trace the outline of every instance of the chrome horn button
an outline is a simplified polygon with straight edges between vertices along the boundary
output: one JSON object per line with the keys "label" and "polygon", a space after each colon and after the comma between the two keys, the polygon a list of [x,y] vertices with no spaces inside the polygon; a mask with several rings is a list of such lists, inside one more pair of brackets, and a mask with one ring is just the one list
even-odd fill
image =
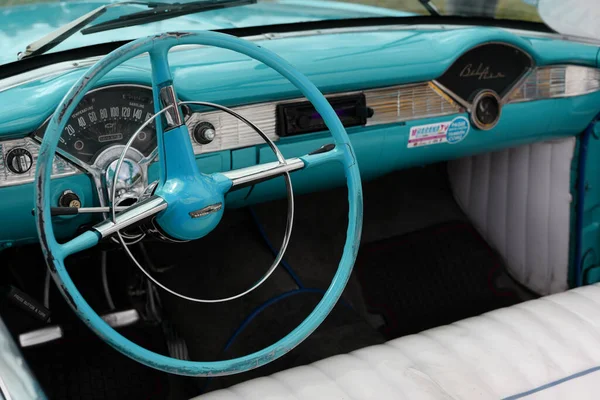
{"label": "chrome horn button", "polygon": [[[136,162],[126,157],[122,163],[115,181],[115,175],[118,162],[117,158],[107,166],[105,173],[106,184],[109,195],[109,201],[116,205],[128,200],[134,203],[141,196],[145,189],[144,172],[140,165]],[[115,199],[110,198],[113,191],[113,185],[116,181],[115,188]]]}

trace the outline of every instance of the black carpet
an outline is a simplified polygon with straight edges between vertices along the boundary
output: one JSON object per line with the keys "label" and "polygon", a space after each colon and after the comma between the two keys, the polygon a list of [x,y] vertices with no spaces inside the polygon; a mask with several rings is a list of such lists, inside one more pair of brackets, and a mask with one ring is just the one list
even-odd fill
{"label": "black carpet", "polygon": [[[50,343],[22,349],[23,355],[49,400],[85,400],[124,399],[131,400],[166,399],[169,393],[169,382],[166,374],[143,365],[121,354],[103,341],[78,319],[52,283],[50,292],[51,324],[60,324],[64,333],[63,338]],[[39,248],[28,246],[2,255],[5,265],[14,272],[11,277],[4,270],[0,277],[0,282],[11,284],[28,293],[41,302],[46,268]],[[70,274],[90,305],[101,315],[109,311],[101,291],[98,252],[90,251],[78,254],[68,265]],[[144,347],[163,354],[168,353],[160,326],[141,323],[119,330],[122,334]],[[17,341],[18,334],[44,327],[44,323],[32,318],[4,300],[0,302],[0,314]],[[124,257],[112,254],[108,256],[113,270],[111,277],[120,282],[111,284],[118,309],[123,310],[131,307],[127,294],[128,272],[134,271],[127,266]]]}
{"label": "black carpet", "polygon": [[[355,270],[340,302],[317,331],[290,353],[267,366],[239,375],[212,379],[182,378],[178,380],[136,363],[112,349],[90,333],[68,308],[53,286],[50,304],[56,321],[75,328],[61,342],[25,351],[26,357],[51,399],[100,398],[161,399],[169,388],[168,399],[187,399],[201,391],[210,391],[256,377],[382,342],[386,339],[416,332],[518,302],[513,290],[499,287],[504,282],[511,282],[504,272],[499,258],[467,223],[459,222],[424,228],[443,221],[466,220],[451,196],[443,164],[396,173],[364,185],[365,214],[362,244]],[[160,291],[164,315],[170,320],[185,340],[191,359],[209,361],[238,357],[268,346],[287,334],[307,316],[321,298],[321,293],[304,291],[271,304],[263,309],[230,341],[233,334],[256,309],[273,297],[304,287],[326,290],[337,268],[343,247],[347,223],[347,192],[341,189],[301,196],[296,199],[296,217],[292,238],[285,259],[302,282],[299,286],[281,266],[261,287],[240,299],[218,304],[191,303]],[[202,240],[177,245],[147,242],[146,248],[155,265],[154,276],[169,287],[188,295],[210,298],[232,295],[252,285],[267,269],[274,258],[248,210],[228,210],[219,226]],[[45,267],[38,248],[34,253],[29,246],[21,251],[3,251],[0,263],[14,264],[15,277],[4,277],[12,268],[0,269],[0,282],[5,278],[37,298],[41,297]],[[83,297],[100,313],[106,312],[106,302],[101,291],[98,252],[91,251],[76,258],[69,269],[78,287],[86,289]],[[113,296],[121,309],[131,307],[130,290],[139,274],[121,252],[114,251],[109,253],[108,274]],[[280,246],[286,213],[286,201],[277,201],[255,206],[256,215],[274,248]],[[141,326],[128,333],[135,342],[164,354],[164,339],[156,327]],[[39,323],[23,316],[11,306],[0,303],[0,314],[15,334],[35,328]],[[386,324],[380,333],[368,323],[367,309],[384,317]],[[132,250],[140,257],[140,250],[133,245]]]}
{"label": "black carpet", "polygon": [[[167,376],[159,371],[147,367],[122,355],[91,333],[88,328],[82,326],[78,329],[69,329],[66,338],[54,343],[23,349],[25,357],[49,399],[72,400],[135,399],[165,399],[169,391]],[[154,344],[160,341],[162,332],[157,328],[151,327],[142,328],[138,326],[120,330],[128,338],[144,347],[156,350]]]}
{"label": "black carpet", "polygon": [[364,245],[361,248],[355,268],[370,312],[382,315],[386,322],[381,330],[388,339],[419,332],[423,330],[446,324],[520,302],[514,290],[498,287],[503,273],[502,260],[486,243],[469,223],[458,222],[438,225],[415,232]]}
{"label": "black carpet", "polygon": [[[305,319],[314,308],[322,296],[321,290],[328,288],[330,276],[335,270],[316,262],[310,265],[293,258],[289,262],[298,275],[308,276],[311,271],[316,271],[309,279],[303,279],[304,287],[310,289],[286,298],[284,294],[299,290],[282,266],[258,289],[241,298],[224,303],[210,304],[193,303],[161,292],[161,297],[165,312],[185,339],[192,359],[207,361],[229,359],[245,355],[269,346],[289,333]],[[252,285],[267,269],[274,258],[257,229],[248,210],[230,210],[220,227],[200,241],[177,245],[178,266],[155,275],[170,287],[187,294],[209,297],[231,295]],[[337,354],[347,353],[356,349],[383,342],[383,336],[369,325],[348,299],[344,298],[317,331],[304,342],[279,360],[252,371],[237,375],[210,379],[194,378],[196,387],[204,392],[226,387],[250,379],[311,362]],[[156,244],[147,248],[157,266],[163,268],[169,264],[169,246]],[[239,333],[229,346],[226,345],[253,312],[269,302]],[[270,300],[283,295],[281,300],[271,303]],[[272,243],[280,244],[276,238]],[[222,252],[214,249],[227,249]]]}
{"label": "black carpet", "polygon": [[[365,347],[385,342],[383,336],[375,330],[342,299],[320,327],[303,342],[289,353],[277,360],[263,367],[242,374],[229,376],[208,380],[204,385],[204,392],[210,391],[231,386],[238,383],[316,361],[339,354],[344,354]],[[302,292],[275,302],[255,317],[250,324],[245,327],[226,350],[221,352],[219,359],[229,359],[242,356],[262,349],[276,342],[299,325],[316,306],[322,297],[321,293]]]}

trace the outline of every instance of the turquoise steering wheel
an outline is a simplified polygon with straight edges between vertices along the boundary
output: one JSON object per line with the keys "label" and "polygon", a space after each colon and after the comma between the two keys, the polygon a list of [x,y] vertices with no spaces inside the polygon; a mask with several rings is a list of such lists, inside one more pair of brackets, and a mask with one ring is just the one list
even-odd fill
{"label": "turquoise steering wheel", "polygon": [[[308,79],[288,63],[273,53],[247,41],[227,35],[213,32],[184,32],[180,33],[168,33],[136,40],[117,49],[100,60],[81,77],[61,101],[46,130],[37,161],[35,192],[37,229],[42,249],[52,276],[62,294],[78,316],[102,339],[124,354],[146,365],[166,372],[191,376],[217,376],[238,373],[262,366],[282,356],[307,338],[323,321],[339,299],[349,279],[359,248],[362,224],[362,190],[359,170],[349,138],[337,115],[323,95]],[[340,162],[344,167],[348,190],[349,220],[343,254],[336,273],[321,301],[304,321],[284,338],[264,349],[236,359],[209,362],[180,360],[152,352],[128,340],[107,324],[88,304],[75,286],[64,265],[65,257],[95,246],[100,240],[150,217],[168,235],[177,240],[191,240],[203,237],[219,223],[223,213],[224,195],[236,185],[257,182],[297,170],[314,167],[332,161]],[[330,131],[336,147],[316,152],[297,158],[257,166],[226,173],[203,174],[199,172],[187,128],[178,105],[168,61],[168,51],[174,46],[191,44],[219,47],[244,54],[272,68],[295,85],[319,112]],[[143,53],[148,53],[151,61],[155,110],[157,114],[156,127],[158,143],[159,182],[153,195],[121,212],[65,243],[58,243],[54,234],[51,216],[50,180],[53,159],[61,135],[69,118],[82,98],[107,73],[124,62]]]}

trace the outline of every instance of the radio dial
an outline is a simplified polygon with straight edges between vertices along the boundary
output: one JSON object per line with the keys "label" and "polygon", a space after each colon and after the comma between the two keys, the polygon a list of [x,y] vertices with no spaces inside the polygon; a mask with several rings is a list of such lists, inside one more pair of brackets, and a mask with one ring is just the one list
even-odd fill
{"label": "radio dial", "polygon": [[26,149],[21,147],[11,149],[6,156],[6,164],[9,170],[14,173],[18,174],[22,174],[28,172],[31,168],[33,164],[33,157],[31,153]]}

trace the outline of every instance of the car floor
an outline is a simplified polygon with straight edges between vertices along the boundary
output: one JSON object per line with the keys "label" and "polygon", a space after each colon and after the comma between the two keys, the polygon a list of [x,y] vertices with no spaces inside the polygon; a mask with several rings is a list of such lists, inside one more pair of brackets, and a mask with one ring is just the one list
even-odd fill
{"label": "car floor", "polygon": [[[498,256],[475,231],[453,199],[443,163],[391,174],[364,184],[364,221],[361,248],[355,270],[341,300],[322,326],[306,341],[276,362],[244,374],[210,379],[173,377],[149,372],[136,374],[153,382],[168,381],[169,390],[157,396],[178,399],[229,386],[238,382],[353,350],[525,300],[531,296],[508,277]],[[189,359],[209,361],[245,355],[271,344],[295,328],[317,304],[335,272],[342,252],[347,223],[347,193],[345,187],[297,197],[293,232],[284,262],[260,288],[239,299],[217,304],[193,303],[157,290],[160,312],[153,314],[152,321],[128,328],[133,336],[141,334],[154,350],[167,355],[174,342]],[[211,299],[235,294],[248,288],[267,271],[283,238],[287,207],[285,199],[256,205],[249,209],[227,210],[220,225],[203,240],[183,244],[149,243],[132,248],[141,261],[150,258],[154,277],[172,289],[187,295]],[[135,268],[120,250],[110,250],[108,262],[109,285],[116,296],[117,308],[131,308],[132,287],[139,283]],[[85,351],[82,343],[67,335],[60,342],[27,349],[25,354],[36,374],[52,375],[53,352]],[[95,298],[92,304],[99,313],[107,312],[98,283],[97,252],[84,255],[88,261],[74,261],[69,270],[82,276],[85,294]],[[0,312],[15,335],[32,327],[4,306]],[[105,346],[103,352],[113,352],[112,365],[134,363],[89,335],[88,347]],[[42,281],[44,268],[41,258],[27,262]],[[96,398],[121,398],[111,385],[111,390],[98,389]],[[61,380],[61,385],[71,385],[82,379],[76,372]],[[61,393],[61,398],[78,398],[67,394],[72,392],[52,388],[51,394]],[[128,398],[146,398],[148,393],[129,391]],[[24,285],[35,295],[40,295],[41,285]],[[51,304],[64,303],[53,289]],[[39,376],[43,384],[56,385],[56,380]],[[22,259],[13,253],[9,261],[16,265]],[[67,325],[77,325],[73,318],[64,316]],[[76,364],[81,371],[85,363]]]}

